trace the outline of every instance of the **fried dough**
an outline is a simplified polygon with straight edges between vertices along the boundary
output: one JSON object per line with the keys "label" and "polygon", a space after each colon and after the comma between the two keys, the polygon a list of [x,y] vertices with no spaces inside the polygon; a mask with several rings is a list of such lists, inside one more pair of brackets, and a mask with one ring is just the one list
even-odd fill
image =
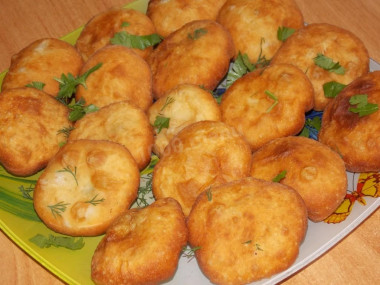
{"label": "fried dough", "polygon": [[189,232],[189,242],[192,247],[200,248],[194,252],[200,268],[213,284],[245,284],[271,276],[290,267],[298,255],[299,247],[305,236],[307,227],[307,214],[305,205],[301,197],[293,188],[280,184],[251,178],[247,178],[219,186],[213,187],[208,191],[201,193],[194,204],[187,221]]}
{"label": "fried dough", "polygon": [[266,144],[257,151],[253,153],[251,175],[256,178],[272,181],[278,175],[283,171],[287,171],[285,177],[279,182],[293,188],[301,195],[307,207],[309,219],[315,222],[322,221],[334,212],[344,199],[347,188],[347,177],[344,163],[340,156],[325,145],[309,138],[301,137],[286,137],[273,140]]}
{"label": "fried dough", "polygon": [[98,140],[107,140],[119,143],[123,145],[128,149],[135,160],[141,171],[150,161],[152,145],[153,145],[153,130],[145,113],[139,108],[125,101],[114,103],[102,108],[96,112],[88,114],[75,123],[74,129],[70,133],[69,140],[87,139]]}
{"label": "fried dough", "polygon": [[153,181],[153,193],[156,198],[173,197],[181,204],[183,211],[186,216],[189,214],[191,207],[199,193],[212,186],[219,185],[234,180],[249,176],[251,160],[251,153],[248,143],[232,128],[221,122],[211,121],[202,121],[190,125],[185,128],[174,137],[166,148],[160,160],[154,168]]}
{"label": "fried dough", "polygon": [[73,236],[93,236],[103,234],[113,221],[130,206],[136,198],[140,179],[138,167],[133,158],[125,147],[114,142],[89,140],[68,141],[52,159],[38,180],[34,192],[34,208],[45,225],[56,232]]}
{"label": "fried dough", "polygon": [[[132,9],[112,8],[96,15],[86,23],[76,43],[76,46],[85,61],[98,50],[106,46],[111,44],[110,40],[114,37],[116,33],[123,32],[133,35],[142,36],[154,34],[156,33],[156,29],[153,23],[148,16],[138,11]],[[144,49],[130,48],[135,52],[142,57],[146,58],[154,47],[148,47]]]}
{"label": "fried dough", "polygon": [[158,46],[150,55],[147,60],[152,70],[153,80],[153,94],[156,99],[164,96],[167,91],[180,84],[188,83],[202,86],[209,90],[213,90],[219,83],[228,71],[230,60],[233,55],[234,51],[233,43],[230,35],[225,28],[216,22],[211,20],[198,20],[184,25],[162,41]]}
{"label": "fried dough", "polygon": [[185,24],[197,20],[215,20],[218,14],[220,9],[227,0],[210,0],[206,1],[192,0],[173,0],[169,1],[155,0],[151,0],[148,5],[147,12],[147,16],[151,19],[160,35],[166,37],[171,33],[180,28]]}
{"label": "fried dough", "polygon": [[246,137],[253,151],[257,149],[272,139],[296,134],[302,130],[305,120],[305,112],[311,109],[313,105],[313,89],[309,80],[301,70],[292,65],[282,64],[271,65],[265,69],[260,69],[245,75],[234,82],[223,95],[220,107],[222,114],[222,121],[235,128]]}
{"label": "fried dough", "polygon": [[59,131],[65,128],[70,128],[72,125],[68,118],[68,108],[46,93],[37,89],[36,88],[20,88],[8,89],[0,93],[0,161],[4,168],[12,174],[20,176],[28,176],[33,174],[45,167],[50,159],[54,156],[59,149],[59,144],[66,141],[65,136]]}
{"label": "fried dough", "polygon": [[2,90],[24,87],[33,82],[41,82],[45,84],[42,90],[53,96],[56,96],[59,90],[59,82],[54,78],[61,78],[61,75],[70,73],[74,76],[78,75],[83,65],[83,61],[78,51],[73,46],[66,42],[58,39],[50,38],[46,38],[35,41],[23,49],[18,53],[12,56],[11,63],[8,73],[5,76],[2,85]]}
{"label": "fried dough", "polygon": [[186,245],[188,233],[184,215],[178,202],[171,198],[166,198],[158,200],[146,208],[132,209],[124,213],[111,225],[106,234],[99,244],[92,258],[91,271],[92,280],[97,284],[157,284],[169,279],[174,275],[182,248]]}
{"label": "fried dough", "polygon": [[211,94],[211,93],[198,86],[190,84],[181,84],[170,90],[164,96],[159,99],[149,108],[148,113],[149,121],[153,126],[158,117],[164,117],[169,119],[169,124],[168,128],[155,128],[155,137],[153,150],[156,155],[161,156],[169,142],[175,135],[185,127],[195,122],[204,120],[219,121],[221,120],[221,115],[219,106]]}
{"label": "fried dough", "polygon": [[131,50],[122,46],[108,46],[99,50],[89,58],[81,70],[81,74],[98,64],[102,62],[102,66],[97,70],[89,75],[86,81],[87,88],[81,85],[77,86],[76,100],[83,98],[87,104],[93,104],[100,108],[115,102],[128,100],[135,105],[146,111],[152,103],[152,75],[149,67],[143,59]]}
{"label": "fried dough", "polygon": [[[348,84],[358,77],[369,71],[369,57],[367,49],[359,38],[347,30],[328,24],[320,23],[312,24],[298,30],[291,36],[286,41],[281,47],[272,60],[272,64],[281,63],[289,63],[298,66],[309,78],[313,86],[315,92],[314,97],[315,104],[314,109],[319,111],[323,110],[331,99],[324,96],[323,85],[328,82],[335,81],[342,84]],[[344,74],[338,74],[322,68],[316,65],[314,60],[320,54],[329,58],[335,63],[339,63],[345,70]]]}
{"label": "fried dough", "polygon": [[366,94],[368,103],[380,105],[380,71],[374,71],[360,77],[351,83],[344,89],[339,94],[326,108],[322,118],[322,125],[319,134],[319,141],[329,146],[338,153],[344,160],[347,170],[354,172],[376,172],[380,171],[380,111],[378,110],[371,114],[360,117],[358,113],[351,112],[349,108],[357,108],[356,104],[352,105],[349,101],[352,96],[360,94]]}
{"label": "fried dough", "polygon": [[260,55],[264,57],[268,60],[272,58],[283,42],[278,39],[277,34],[278,28],[283,27],[298,29],[304,27],[303,17],[301,12],[294,0],[257,0],[253,1],[247,0],[228,0],[221,9],[216,20],[223,25],[230,32],[234,42],[235,50],[235,58],[239,52],[247,54],[251,61],[257,61]]}

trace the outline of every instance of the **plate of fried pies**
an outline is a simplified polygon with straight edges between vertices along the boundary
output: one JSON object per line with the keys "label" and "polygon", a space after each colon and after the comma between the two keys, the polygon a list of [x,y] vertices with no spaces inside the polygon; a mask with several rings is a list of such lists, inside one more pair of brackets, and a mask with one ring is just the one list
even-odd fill
{"label": "plate of fried pies", "polygon": [[28,254],[67,284],[276,284],[306,266],[341,240],[379,207],[380,169],[380,65],[369,58],[367,49],[356,35],[339,27],[323,23],[304,23],[302,14],[293,0],[239,1],[235,0],[183,1],[138,0],[121,8],[114,8],[97,14],[80,28],[60,39],[47,38],[36,40],[13,56],[8,70],[0,74],[0,228]]}

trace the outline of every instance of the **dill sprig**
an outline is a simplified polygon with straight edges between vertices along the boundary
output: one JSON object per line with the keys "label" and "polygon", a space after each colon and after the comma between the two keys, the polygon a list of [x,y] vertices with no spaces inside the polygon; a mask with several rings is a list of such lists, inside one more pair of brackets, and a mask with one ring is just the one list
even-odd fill
{"label": "dill sprig", "polygon": [[138,194],[137,198],[136,203],[138,207],[145,207],[149,205],[149,204],[148,200],[153,199],[152,188],[152,183],[153,173],[150,173],[145,176],[140,177],[145,180],[145,186],[140,186],[138,190]]}
{"label": "dill sprig", "polygon": [[195,253],[196,251],[201,249],[201,247],[199,246],[191,247],[193,248],[186,246],[184,246],[182,250],[182,256],[188,258],[189,260],[187,261],[191,261],[195,256]]}
{"label": "dill sprig", "polygon": [[35,185],[34,184],[30,184],[30,186],[26,188],[25,189],[23,185],[22,185],[18,187],[20,191],[21,192],[23,197],[30,200],[33,200],[33,198],[31,194],[31,192],[32,194],[35,188]]}
{"label": "dill sprig", "polygon": [[58,172],[67,172],[73,176],[75,180],[77,185],[78,185],[77,176],[76,178],[77,172],[77,168],[75,165],[74,171],[69,167],[71,166],[68,166],[62,169],[57,171]]}
{"label": "dill sprig", "polygon": [[96,206],[101,203],[105,201],[105,199],[104,198],[100,199],[97,199],[97,196],[100,194],[96,194],[91,200],[85,201],[85,203],[89,203],[95,206]]}
{"label": "dill sprig", "polygon": [[61,213],[65,212],[66,209],[69,204],[70,206],[70,203],[65,203],[62,201],[54,205],[48,205],[54,217],[61,216]]}

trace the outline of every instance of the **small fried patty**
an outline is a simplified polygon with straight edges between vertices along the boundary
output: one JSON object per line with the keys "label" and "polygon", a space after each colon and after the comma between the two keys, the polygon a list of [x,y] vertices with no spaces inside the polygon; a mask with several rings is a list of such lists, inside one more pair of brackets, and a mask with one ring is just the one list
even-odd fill
{"label": "small fried patty", "polygon": [[313,89],[309,80],[302,71],[293,65],[283,64],[277,64],[247,74],[234,82],[223,95],[221,105],[222,121],[235,128],[246,137],[253,151],[257,149],[272,139],[296,134],[302,130],[305,120],[305,112],[311,109],[313,105]]}
{"label": "small fried patty", "polygon": [[173,276],[176,270],[181,250],[186,245],[188,233],[184,215],[178,202],[171,198],[157,199],[157,201],[145,208],[135,209],[131,209],[123,214],[112,224],[99,244],[92,258],[91,271],[91,277],[96,284],[157,284],[167,280]]}
{"label": "small fried patty", "polygon": [[360,117],[360,115],[349,110],[357,108],[358,104],[350,104],[350,99],[354,96],[360,94],[367,95],[367,102],[371,104],[376,104],[380,107],[380,71],[374,71],[360,77],[347,86],[331,103],[327,105],[322,118],[322,126],[319,135],[319,141],[329,146],[338,153],[344,160],[347,170],[354,172],[376,172],[380,171],[380,111],[378,110],[371,114]]}
{"label": "small fried patty", "polygon": [[150,0],[148,6],[147,15],[153,22],[158,32],[161,36],[166,37],[171,33],[180,28],[185,24],[195,20],[216,20],[216,18],[220,9],[227,0],[209,0],[205,1],[193,0],[171,0],[167,1],[157,0]]}
{"label": "small fried patty", "polygon": [[73,236],[93,236],[103,234],[113,221],[130,206],[137,196],[140,178],[138,168],[133,158],[125,147],[114,142],[89,140],[68,141],[53,158],[39,178],[34,191],[34,208],[45,225],[56,232]]}
{"label": "small fried patty", "polygon": [[108,46],[99,50],[89,59],[81,70],[81,75],[91,68],[100,63],[102,64],[100,68],[89,75],[86,81],[87,88],[81,85],[77,86],[76,100],[83,98],[87,104],[93,104],[100,108],[115,102],[127,100],[145,111],[152,103],[152,75],[148,64],[139,56],[131,50],[122,46]]}
{"label": "small fried patty", "polygon": [[[132,35],[143,36],[155,34],[156,30],[154,25],[147,15],[132,9],[113,8],[96,15],[85,25],[76,43],[77,48],[86,62],[90,56],[98,50],[106,46],[111,44],[111,40],[115,35],[116,33],[125,32]],[[144,49],[130,48],[135,52],[142,57],[146,58],[152,50],[152,47],[148,47]]]}
{"label": "small fried patty", "polygon": [[192,209],[187,221],[189,232],[189,242],[192,247],[200,247],[195,253],[199,266],[213,284],[245,284],[271,276],[290,267],[298,255],[299,247],[305,236],[307,227],[307,213],[303,200],[295,190],[285,185],[252,178],[247,178],[218,186],[206,191],[199,195]]}
{"label": "small fried patty", "polygon": [[59,144],[66,141],[65,135],[58,131],[72,127],[72,124],[68,118],[68,108],[46,93],[37,89],[24,87],[22,88],[8,89],[0,93],[0,161],[4,168],[12,174],[20,176],[28,176],[33,174],[45,167],[50,159],[54,156],[59,149]]}
{"label": "small fried patty", "polygon": [[263,146],[253,154],[252,162],[251,175],[256,178],[272,181],[276,177],[282,172],[286,171],[284,178],[279,182],[293,188],[300,194],[304,201],[308,210],[308,215],[309,219],[315,222],[322,221],[336,210],[343,200],[345,196],[347,187],[347,177],[344,163],[340,156],[325,145],[309,138],[301,137],[286,137],[273,140]]}
{"label": "small fried patty", "polygon": [[147,60],[152,70],[153,78],[153,94],[156,99],[164,96],[167,91],[180,84],[187,83],[198,85],[210,90],[215,88],[228,71],[230,60],[234,53],[233,43],[230,35],[225,28],[216,22],[211,20],[199,20],[186,24],[163,40],[158,46],[150,55]]}
{"label": "small fried patty", "polygon": [[[369,57],[367,49],[359,38],[350,32],[341,28],[328,24],[318,23],[316,24],[311,24],[303,28],[298,30],[290,37],[286,41],[281,47],[272,60],[272,64],[283,63],[293,64],[303,70],[310,80],[313,86],[315,92],[314,97],[315,104],[314,109],[319,111],[323,110],[331,99],[324,96],[323,84],[333,81],[343,84],[348,84],[361,75],[366,74],[369,70]],[[326,70],[321,67],[316,65],[314,60],[320,54],[330,58],[334,63],[339,63],[345,70],[344,74],[338,74],[329,70]]]}
{"label": "small fried patty", "polygon": [[125,101],[114,103],[102,108],[96,112],[88,114],[75,123],[74,129],[70,133],[69,140],[87,139],[98,140],[108,140],[122,144],[130,151],[141,171],[150,161],[151,151],[153,143],[153,130],[145,113],[139,108]]}
{"label": "small fried patty", "polygon": [[211,93],[198,86],[190,84],[181,84],[170,90],[162,97],[155,102],[148,110],[148,115],[151,125],[158,124],[160,117],[166,118],[169,122],[169,126],[166,128],[155,127],[155,140],[153,150],[158,156],[161,156],[169,142],[175,135],[185,127],[193,123],[204,120],[219,121],[221,120],[221,115],[219,106],[211,94]]}
{"label": "small fried patty", "polygon": [[277,32],[280,27],[285,27],[294,29],[298,29],[304,27],[303,17],[301,12],[294,0],[257,0],[253,1],[249,0],[228,0],[221,9],[218,16],[217,21],[223,25],[230,32],[234,42],[235,48],[235,58],[239,52],[247,54],[249,58],[252,62],[256,62],[260,55],[268,60],[272,58],[282,43],[277,36]]}
{"label": "small fried patty", "polygon": [[234,129],[221,122],[211,121],[202,121],[190,125],[185,128],[174,137],[170,142],[160,160],[154,168],[153,181],[153,191],[155,198],[171,197],[176,199],[181,205],[185,215],[187,216],[197,196],[206,189],[212,186],[219,185],[234,180],[249,176],[251,160],[251,154],[249,146],[242,136],[237,133]]}
{"label": "small fried patty", "polygon": [[4,79],[2,85],[2,90],[23,87],[34,82],[40,82],[45,84],[42,90],[53,96],[56,96],[59,90],[59,82],[54,78],[61,78],[62,74],[68,75],[70,72],[74,77],[78,75],[83,65],[83,61],[79,53],[73,46],[66,42],[58,39],[50,38],[46,38],[35,41],[23,49],[18,53],[12,56],[11,63],[9,70]]}

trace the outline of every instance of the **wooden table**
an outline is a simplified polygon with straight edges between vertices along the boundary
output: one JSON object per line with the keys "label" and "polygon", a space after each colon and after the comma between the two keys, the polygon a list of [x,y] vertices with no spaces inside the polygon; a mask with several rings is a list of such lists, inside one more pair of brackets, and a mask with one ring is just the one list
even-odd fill
{"label": "wooden table", "polygon": [[[67,0],[63,1],[55,0],[0,0],[0,71],[9,67],[11,55],[17,52],[31,42],[37,39],[45,37],[60,37],[82,25],[92,16],[108,8],[125,4],[132,1],[124,0]],[[378,267],[380,260],[380,213],[378,209],[354,231],[325,254],[305,268],[282,283],[287,285],[302,284],[379,284],[380,274]],[[371,57],[380,63],[380,0],[296,0],[304,15],[305,21],[309,23],[318,22],[326,22],[337,25],[350,30],[360,37],[368,49]],[[0,236],[0,284],[62,284],[62,282],[37,263],[21,250],[1,231]]]}

